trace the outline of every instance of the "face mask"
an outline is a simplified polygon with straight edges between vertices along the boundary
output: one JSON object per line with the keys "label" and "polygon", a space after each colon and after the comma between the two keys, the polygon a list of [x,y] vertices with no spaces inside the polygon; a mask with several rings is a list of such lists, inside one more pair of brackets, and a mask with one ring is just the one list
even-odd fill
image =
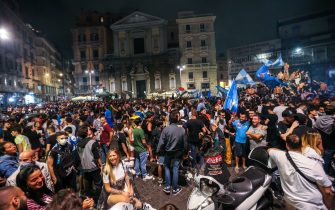
{"label": "face mask", "polygon": [[325,116],[327,114],[323,112],[319,112],[318,115],[321,116]]}
{"label": "face mask", "polygon": [[124,132],[128,133],[126,132],[128,132],[128,128],[126,127],[124,128]]}
{"label": "face mask", "polygon": [[67,139],[60,139],[59,142],[59,144],[63,146],[67,143]]}

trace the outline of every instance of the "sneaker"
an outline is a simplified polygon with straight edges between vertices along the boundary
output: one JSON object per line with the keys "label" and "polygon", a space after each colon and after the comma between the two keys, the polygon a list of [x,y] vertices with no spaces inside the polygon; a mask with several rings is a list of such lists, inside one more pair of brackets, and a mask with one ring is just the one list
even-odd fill
{"label": "sneaker", "polygon": [[171,187],[164,187],[163,190],[165,193],[170,194],[171,192]]}
{"label": "sneaker", "polygon": [[147,175],[143,178],[143,182],[144,181],[153,179],[153,176],[151,175]]}
{"label": "sneaker", "polygon": [[172,194],[174,195],[178,195],[182,190],[182,188],[180,187],[176,188],[178,189],[172,190]]}
{"label": "sneaker", "polygon": [[143,203],[142,209],[145,210],[157,210],[151,206],[151,205],[147,203]]}
{"label": "sneaker", "polygon": [[159,177],[158,180],[157,180],[159,184],[162,184],[163,183],[163,179]]}

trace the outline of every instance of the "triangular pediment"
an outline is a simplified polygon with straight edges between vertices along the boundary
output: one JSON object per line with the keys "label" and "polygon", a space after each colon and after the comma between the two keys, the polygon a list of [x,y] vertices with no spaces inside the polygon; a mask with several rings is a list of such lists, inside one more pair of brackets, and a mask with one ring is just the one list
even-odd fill
{"label": "triangular pediment", "polygon": [[144,13],[137,11],[134,12],[118,21],[111,25],[111,29],[124,28],[122,27],[126,28],[130,26],[135,26],[140,25],[138,26],[145,24],[145,25],[160,24],[167,22],[167,21],[161,18]]}

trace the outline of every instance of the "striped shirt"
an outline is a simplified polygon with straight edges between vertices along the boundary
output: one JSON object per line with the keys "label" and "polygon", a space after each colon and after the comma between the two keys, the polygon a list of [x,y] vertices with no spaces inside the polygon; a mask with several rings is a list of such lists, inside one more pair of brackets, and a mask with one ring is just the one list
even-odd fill
{"label": "striped shirt", "polygon": [[[27,198],[27,204],[28,210],[44,210],[46,209],[46,205],[44,206],[42,206],[38,204],[33,200],[29,198]],[[42,200],[46,203],[48,204],[52,201],[52,197],[46,194],[43,194],[42,196]]]}

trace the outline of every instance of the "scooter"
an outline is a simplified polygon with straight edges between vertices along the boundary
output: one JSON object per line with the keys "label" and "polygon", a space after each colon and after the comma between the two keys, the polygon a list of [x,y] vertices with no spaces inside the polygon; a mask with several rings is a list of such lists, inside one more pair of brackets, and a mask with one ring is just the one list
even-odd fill
{"label": "scooter", "polygon": [[187,207],[188,210],[209,210],[222,209],[251,210],[267,209],[269,207],[273,204],[274,194],[273,190],[269,188],[272,181],[272,174],[274,170],[271,166],[266,147],[257,147],[251,151],[248,157],[252,161],[252,165],[247,168],[245,172],[238,176],[232,181],[224,185],[220,183],[212,177],[201,175],[197,173],[193,174],[189,172],[188,179],[194,182],[195,186],[188,200]]}

